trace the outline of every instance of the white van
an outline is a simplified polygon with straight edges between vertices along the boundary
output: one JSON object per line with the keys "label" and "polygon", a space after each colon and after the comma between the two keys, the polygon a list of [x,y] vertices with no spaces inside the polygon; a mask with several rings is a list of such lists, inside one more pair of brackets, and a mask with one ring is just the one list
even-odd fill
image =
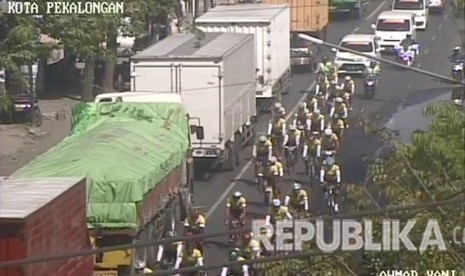
{"label": "white van", "polygon": [[412,13],[401,12],[391,11],[383,11],[378,17],[376,24],[372,24],[371,26],[375,31],[375,36],[379,38],[378,42],[380,47],[385,51],[394,51],[394,47],[400,43],[408,34],[412,35],[412,39],[416,39],[415,15]]}
{"label": "white van", "polygon": [[[366,57],[361,56],[350,53],[343,50],[338,50],[334,48],[331,50],[336,53],[334,63],[338,69],[338,72],[342,74],[362,74],[365,72],[365,68],[369,65],[372,60]],[[376,35],[370,34],[349,34],[344,37],[340,42],[339,46],[364,53],[374,57],[380,58],[380,54],[381,48],[379,48]]]}
{"label": "white van", "polygon": [[94,102],[118,102],[141,103],[159,103],[163,102],[172,103],[178,103],[182,104],[182,99],[179,94],[169,93],[145,92],[120,92],[116,93],[105,93],[97,95]]}
{"label": "white van", "polygon": [[428,0],[393,0],[392,11],[414,13],[416,17],[415,18],[415,24],[417,29],[425,30],[427,26],[428,16]]}

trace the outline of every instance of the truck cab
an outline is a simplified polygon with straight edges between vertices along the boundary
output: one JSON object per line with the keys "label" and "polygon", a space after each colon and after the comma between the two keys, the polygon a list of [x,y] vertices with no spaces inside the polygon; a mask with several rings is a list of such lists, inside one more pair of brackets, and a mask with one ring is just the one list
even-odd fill
{"label": "truck cab", "polygon": [[290,56],[291,58],[291,64],[293,72],[298,70],[307,71],[311,71],[315,69],[317,65],[317,50],[314,44],[308,42],[300,38],[296,35],[292,35],[290,44],[291,50]]}
{"label": "truck cab", "polygon": [[[338,69],[338,73],[347,75],[354,74],[363,74],[367,66],[369,66],[371,59],[348,52],[341,49],[338,50],[334,48],[332,50],[336,54],[334,63]],[[367,54],[374,57],[380,58],[380,51],[383,49],[379,47],[378,43],[378,39],[375,35],[367,34],[351,34],[344,37],[340,42],[339,46]]]}

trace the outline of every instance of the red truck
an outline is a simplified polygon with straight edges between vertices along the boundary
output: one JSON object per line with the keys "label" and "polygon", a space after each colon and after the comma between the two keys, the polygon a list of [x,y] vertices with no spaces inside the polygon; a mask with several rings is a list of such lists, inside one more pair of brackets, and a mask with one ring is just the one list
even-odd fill
{"label": "red truck", "polygon": [[[0,263],[7,261],[44,256],[54,255],[91,249],[86,224],[86,183],[85,178],[25,178],[4,177],[0,179]],[[78,276],[93,275],[94,260],[92,255],[69,259],[25,265],[18,267],[0,268],[0,276]]]}

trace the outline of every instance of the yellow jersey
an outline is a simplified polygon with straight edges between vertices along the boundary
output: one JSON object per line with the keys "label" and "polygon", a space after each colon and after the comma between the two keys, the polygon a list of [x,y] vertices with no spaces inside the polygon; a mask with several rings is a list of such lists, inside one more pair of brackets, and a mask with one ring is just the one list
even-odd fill
{"label": "yellow jersey", "polygon": [[274,165],[270,166],[268,171],[267,172],[267,176],[275,176],[281,174],[279,173],[283,171],[283,166],[281,162],[276,162]]}
{"label": "yellow jersey", "polygon": [[314,152],[316,151],[318,146],[321,146],[321,140],[319,139],[308,139],[307,142],[307,144],[309,151]]}
{"label": "yellow jersey", "polygon": [[282,118],[279,118],[279,120],[273,122],[273,131],[276,133],[280,133],[282,129],[286,123],[286,120]]}
{"label": "yellow jersey", "polygon": [[339,170],[340,173],[340,167],[337,165],[335,164],[330,167],[326,166],[325,165],[325,169],[326,177],[330,177],[328,178],[332,180],[336,179],[336,175]]}
{"label": "yellow jersey", "polygon": [[331,123],[331,128],[334,129],[338,129],[345,128],[345,124],[344,124],[343,120],[339,119],[335,120],[332,120]]}
{"label": "yellow jersey", "polygon": [[290,205],[296,206],[299,205],[304,204],[304,201],[309,198],[308,197],[307,192],[304,190],[299,190],[299,192],[297,194],[293,193],[291,194],[290,199]]}
{"label": "yellow jersey", "polygon": [[287,207],[282,206],[277,210],[272,207],[269,208],[268,213],[270,216],[276,220],[283,220],[287,218],[289,214],[289,211]]}
{"label": "yellow jersey", "polygon": [[243,197],[238,198],[240,199],[230,198],[227,203],[227,207],[236,210],[240,210],[246,208],[246,199]]}
{"label": "yellow jersey", "polygon": [[194,221],[192,221],[192,219],[188,217],[185,219],[184,224],[185,227],[193,227],[204,228],[206,224],[206,220],[204,216],[203,215],[199,215],[197,219]]}
{"label": "yellow jersey", "polygon": [[338,138],[336,134],[333,133],[329,138],[325,137],[321,140],[322,146],[325,149],[331,148],[335,146],[335,142],[336,143],[338,142]]}
{"label": "yellow jersey", "polygon": [[311,123],[320,122],[323,120],[324,120],[324,115],[320,114],[316,115],[312,113],[310,113],[308,118],[313,122]]}
{"label": "yellow jersey", "polygon": [[195,266],[198,260],[198,259],[203,258],[202,254],[198,249],[194,249],[193,252],[190,253],[186,251],[183,255],[183,262],[185,266]]}

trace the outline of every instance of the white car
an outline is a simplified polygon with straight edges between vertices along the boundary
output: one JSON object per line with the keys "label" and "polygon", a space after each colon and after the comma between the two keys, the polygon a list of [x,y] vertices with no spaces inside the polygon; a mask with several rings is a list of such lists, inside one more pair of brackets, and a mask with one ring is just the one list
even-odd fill
{"label": "white car", "polygon": [[[363,74],[366,68],[371,63],[372,59],[342,50],[338,50],[334,48],[331,50],[336,53],[334,63],[338,69],[338,73],[343,74],[349,75],[354,74]],[[379,47],[378,43],[378,39],[375,35],[369,34],[351,34],[344,37],[341,41],[339,46],[363,53],[375,57],[380,58],[381,54],[380,53],[383,49]]]}
{"label": "white car", "polygon": [[428,9],[430,13],[442,13],[444,8],[443,1],[441,0],[430,0],[428,4]]}

